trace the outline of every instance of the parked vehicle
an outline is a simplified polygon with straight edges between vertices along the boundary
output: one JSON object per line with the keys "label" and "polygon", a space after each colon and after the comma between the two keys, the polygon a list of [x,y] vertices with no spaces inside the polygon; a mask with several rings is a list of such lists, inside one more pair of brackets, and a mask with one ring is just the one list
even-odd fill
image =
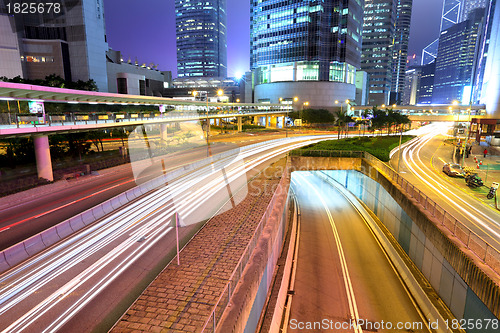
{"label": "parked vehicle", "polygon": [[487,193],[487,198],[490,199],[492,199],[495,195],[498,188],[500,184],[496,182],[493,182],[491,187],[490,188],[488,195]]}
{"label": "parked vehicle", "polygon": [[452,177],[464,177],[465,174],[463,169],[462,168],[459,164],[450,163],[446,163],[443,167],[443,172],[449,176]]}
{"label": "parked vehicle", "polygon": [[476,173],[469,173],[465,176],[466,184],[466,185],[472,188],[475,188],[480,187],[484,185],[483,182],[479,176],[478,177]]}

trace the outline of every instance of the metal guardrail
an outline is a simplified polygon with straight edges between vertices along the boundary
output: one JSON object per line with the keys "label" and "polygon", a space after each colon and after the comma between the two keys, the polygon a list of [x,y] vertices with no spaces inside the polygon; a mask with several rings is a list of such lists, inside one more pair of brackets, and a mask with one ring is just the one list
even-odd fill
{"label": "metal guardrail", "polygon": [[331,151],[303,151],[297,150],[291,152],[291,156],[303,156],[364,158],[377,168],[391,180],[400,186],[404,192],[417,201],[431,216],[437,220],[440,225],[444,227],[483,262],[500,276],[500,251],[493,247],[480,236],[431,199],[415,186],[408,181],[389,166],[367,152]]}
{"label": "metal guardrail", "polygon": [[215,304],[209,317],[206,321],[201,331],[203,333],[215,333],[218,324],[229,302],[238,282],[239,281],[255,247],[266,223],[273,211],[273,208],[277,200],[283,195],[286,188],[285,183],[287,181],[290,168],[290,166],[287,162],[284,173],[271,200],[268,205],[265,212],[258,225],[249,243],[245,249],[237,265],[233,271],[222,293]]}

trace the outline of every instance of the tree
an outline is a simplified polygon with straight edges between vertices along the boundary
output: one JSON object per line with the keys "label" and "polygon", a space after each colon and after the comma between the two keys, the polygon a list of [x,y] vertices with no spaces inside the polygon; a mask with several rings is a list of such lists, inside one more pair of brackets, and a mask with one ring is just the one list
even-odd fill
{"label": "tree", "polygon": [[347,110],[339,110],[335,112],[336,119],[335,123],[338,127],[338,139],[340,139],[341,133],[345,126],[345,132],[347,132],[347,127],[350,122],[353,122],[353,118],[347,114]]}

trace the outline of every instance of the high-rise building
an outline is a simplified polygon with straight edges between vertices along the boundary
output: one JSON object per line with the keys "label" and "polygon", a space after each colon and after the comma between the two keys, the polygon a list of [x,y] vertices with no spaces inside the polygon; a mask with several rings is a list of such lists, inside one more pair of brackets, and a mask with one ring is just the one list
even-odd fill
{"label": "high-rise building", "polygon": [[434,83],[434,78],[436,66],[436,62],[435,61],[421,67],[421,71],[420,78],[418,86],[417,95],[417,104],[431,104],[432,102],[433,87]]}
{"label": "high-rise building", "polygon": [[[467,19],[470,12],[477,8],[485,8],[489,4],[490,0],[444,0],[443,5],[440,29],[441,32]],[[423,49],[422,54],[422,65],[426,65],[435,60],[436,56],[437,56],[439,37]]]}
{"label": "high-rise building", "polygon": [[410,68],[406,71],[404,88],[403,93],[402,101],[402,105],[414,105],[417,103],[418,91],[420,80],[421,72],[422,68],[419,66]]}
{"label": "high-rise building", "polygon": [[395,34],[393,54],[392,81],[391,94],[389,104],[401,104],[405,83],[405,77],[407,65],[408,45],[413,0],[398,0],[397,9],[397,13]]}
{"label": "high-rise building", "polygon": [[[107,91],[106,54],[108,47],[106,40],[103,8],[101,0],[60,1],[50,12],[46,11],[42,14],[23,14],[9,15],[5,2],[0,3],[0,29],[0,35],[4,36],[13,47],[9,51],[5,48],[0,47],[0,54],[9,53],[9,63],[15,62],[12,56],[18,57],[21,64],[21,72],[18,68],[14,71],[25,79],[43,79],[48,75],[55,74],[71,81],[94,79],[100,91]],[[13,74],[11,70],[6,72],[0,67],[0,76]],[[17,38],[17,45],[13,42]]]}
{"label": "high-rise building", "polygon": [[482,28],[484,13],[484,8],[477,8],[469,13],[468,19],[443,31],[439,39],[439,44],[434,81],[434,86],[432,96],[432,102],[435,104],[450,104],[455,100],[466,104],[470,103],[473,76],[474,72],[476,55],[479,48],[479,40],[478,36]]}
{"label": "high-rise building", "polygon": [[[376,105],[389,104],[389,100],[392,84],[394,58],[394,49],[397,15],[397,10],[398,0],[365,0],[364,13],[362,50],[361,69],[368,73],[370,85],[369,100],[369,105]],[[404,59],[406,63],[406,55]]]}
{"label": "high-rise building", "polygon": [[490,1],[491,0],[464,0],[462,7],[461,16],[460,14],[461,21],[463,21],[467,19],[469,15],[474,9],[479,8],[485,8],[489,5]]}
{"label": "high-rise building", "polygon": [[186,77],[221,77],[223,78],[227,76],[227,57],[226,24],[227,19],[226,8],[226,0],[206,0],[202,1],[194,0],[175,0],[176,20],[177,69],[179,78]]}
{"label": "high-rise building", "polygon": [[321,107],[330,108],[335,107],[334,101],[355,100],[356,89],[355,85],[356,69],[360,67],[363,9],[360,0],[330,0],[318,1],[314,0],[298,1],[268,0],[268,1],[251,1],[251,68],[255,74],[255,101],[268,102],[292,101],[294,96],[299,99],[295,106],[308,102],[309,107]]}
{"label": "high-rise building", "polygon": [[486,26],[484,30],[484,38],[485,42],[480,55],[480,58],[483,62],[478,71],[481,80],[475,81],[479,83],[479,88],[476,93],[479,98],[479,102],[486,105],[486,112],[491,117],[500,118],[500,3],[496,0],[491,1],[485,13],[485,18]]}

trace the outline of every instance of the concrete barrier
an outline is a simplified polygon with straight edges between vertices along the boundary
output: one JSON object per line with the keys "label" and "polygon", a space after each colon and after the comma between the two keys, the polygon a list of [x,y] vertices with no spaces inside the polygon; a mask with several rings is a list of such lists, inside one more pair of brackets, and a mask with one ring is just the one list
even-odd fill
{"label": "concrete barrier", "polygon": [[94,216],[94,220],[91,222],[94,222],[99,219],[106,215],[105,210],[104,212],[103,206],[105,203],[98,205],[91,209],[92,215]]}
{"label": "concrete barrier", "polygon": [[91,210],[87,210],[80,214],[82,221],[85,225],[87,225],[95,221],[94,215],[93,215]]}
{"label": "concrete barrier", "polygon": [[56,228],[57,234],[58,234],[60,239],[62,239],[72,234],[73,232],[73,231],[68,220],[67,220],[63,222],[57,225],[56,224]]}
{"label": "concrete barrier", "polygon": [[109,200],[105,202],[101,205],[103,210],[105,214],[107,214],[111,213],[114,209],[111,203],[111,200]]}
{"label": "concrete barrier", "polygon": [[56,230],[55,227],[53,227],[51,228],[46,230],[41,233],[40,234],[42,241],[45,247],[48,247],[54,244],[60,240],[59,235],[58,235]]}
{"label": "concrete barrier", "polygon": [[28,252],[27,254],[23,241],[23,243],[19,243],[9,248],[4,251],[5,257],[7,262],[11,267],[20,262],[26,260],[29,256]]}
{"label": "concrete barrier", "polygon": [[31,256],[39,252],[44,249],[44,247],[41,236],[42,235],[38,234],[28,239],[24,242],[26,251],[27,252],[29,256]]}
{"label": "concrete barrier", "polygon": [[0,272],[6,271],[7,270],[11,267],[7,261],[6,262],[5,254],[6,253],[2,252],[0,254]]}
{"label": "concrete barrier", "polygon": [[77,215],[69,220],[70,225],[73,231],[76,231],[81,229],[85,226],[80,215]]}
{"label": "concrete barrier", "polygon": [[128,202],[132,201],[136,199],[135,193],[132,188],[131,190],[126,191],[125,193],[126,199],[127,197],[127,202]]}

